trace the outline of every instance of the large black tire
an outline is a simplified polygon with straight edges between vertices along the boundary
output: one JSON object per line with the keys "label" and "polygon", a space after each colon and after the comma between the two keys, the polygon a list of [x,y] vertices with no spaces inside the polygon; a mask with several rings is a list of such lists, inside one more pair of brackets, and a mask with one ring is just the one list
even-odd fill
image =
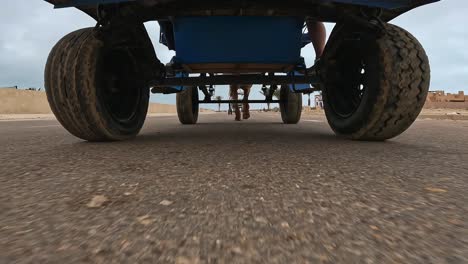
{"label": "large black tire", "polygon": [[129,139],[137,135],[144,124],[148,108],[149,98],[149,89],[146,85],[142,71],[140,61],[141,54],[131,46],[132,42],[126,43],[116,48],[97,37],[97,32],[92,28],[86,28],[71,33],[63,38],[55,45],[48,58],[45,71],[45,85],[47,97],[52,110],[60,123],[72,134],[79,138],[90,141],[113,141]]}
{"label": "large black tire", "polygon": [[178,117],[181,124],[187,125],[196,124],[198,119],[199,111],[199,99],[198,88],[194,86],[186,89],[184,91],[177,93],[176,98],[176,104]]}
{"label": "large black tire", "polygon": [[379,34],[360,31],[357,26],[337,24],[326,48],[322,62],[324,85],[323,94],[325,113],[331,128],[339,135],[356,140],[381,141],[395,137],[408,129],[418,116],[425,102],[429,87],[430,77],[430,69],[428,59],[422,46],[410,33],[394,25],[386,24],[383,33]]}
{"label": "large black tire", "polygon": [[280,90],[280,103],[279,103],[281,115],[282,120],[284,124],[296,124],[300,121],[302,110],[302,93],[296,93],[292,92],[288,85],[283,85]]}

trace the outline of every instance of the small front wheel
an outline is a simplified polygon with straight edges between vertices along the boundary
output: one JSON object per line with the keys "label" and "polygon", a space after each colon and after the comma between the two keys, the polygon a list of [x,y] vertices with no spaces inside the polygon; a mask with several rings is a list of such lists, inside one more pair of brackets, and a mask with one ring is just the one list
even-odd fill
{"label": "small front wheel", "polygon": [[185,125],[196,124],[198,119],[199,107],[199,96],[197,87],[194,86],[186,89],[176,95],[176,100],[177,112],[180,123]]}
{"label": "small front wheel", "polygon": [[302,110],[302,93],[296,93],[292,92],[288,85],[283,85],[280,90],[280,102],[279,106],[280,106],[281,117],[284,124],[296,124],[300,121]]}

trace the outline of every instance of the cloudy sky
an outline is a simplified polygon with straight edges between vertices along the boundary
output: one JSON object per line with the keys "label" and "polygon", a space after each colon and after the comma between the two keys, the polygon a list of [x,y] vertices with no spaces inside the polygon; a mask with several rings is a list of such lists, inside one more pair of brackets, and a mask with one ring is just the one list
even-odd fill
{"label": "cloudy sky", "polygon": [[[43,87],[43,70],[48,53],[55,43],[64,35],[79,28],[93,26],[95,22],[86,15],[75,9],[66,9],[54,10],[51,5],[41,0],[1,0],[0,15],[0,87],[17,85],[21,87]],[[405,14],[392,22],[406,29],[418,38],[425,48],[430,59],[432,71],[431,89],[442,89],[453,92],[460,90],[468,91],[468,31],[467,27],[468,1],[464,0],[444,0],[440,2],[422,7]],[[161,45],[157,44],[159,29],[156,23],[148,23],[147,26],[156,48],[158,56],[163,62],[167,62],[174,54]],[[313,51],[309,44],[303,51],[303,55],[306,59],[306,63],[311,63],[314,58]],[[151,100],[162,102],[174,102],[174,96],[155,96]],[[217,93],[223,96],[227,94],[227,89],[220,89]],[[334,25],[326,25],[329,30]]]}

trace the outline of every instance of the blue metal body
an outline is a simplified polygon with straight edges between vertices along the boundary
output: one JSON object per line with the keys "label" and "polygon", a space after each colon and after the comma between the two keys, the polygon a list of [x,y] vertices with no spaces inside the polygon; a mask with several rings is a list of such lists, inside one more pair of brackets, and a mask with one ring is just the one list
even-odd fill
{"label": "blue metal body", "polygon": [[[290,17],[230,17],[183,17],[175,18],[172,22],[174,26],[175,44],[176,57],[173,58],[173,63],[189,65],[194,64],[210,64],[214,63],[231,64],[245,63],[254,64],[282,64],[291,65],[296,68],[304,67],[304,60],[300,55],[301,49],[307,42],[307,38],[301,34],[304,22],[302,18]],[[311,88],[309,84],[291,84],[290,88],[297,91]],[[183,90],[183,87],[173,87],[178,90]],[[300,75],[296,71],[288,74]]]}
{"label": "blue metal body", "polygon": [[[404,7],[409,6],[415,2],[417,1],[412,0],[334,0],[330,2],[332,2],[349,4],[367,6],[371,7],[375,7],[389,9],[401,8]],[[425,2],[427,3],[439,1],[437,0],[425,0],[419,2]],[[324,2],[326,1],[321,1]]]}
{"label": "blue metal body", "polygon": [[303,19],[292,17],[231,17],[191,17],[175,18],[173,22],[175,39],[175,46],[177,61],[182,64],[219,63],[258,63],[297,64],[301,62],[300,51],[301,47]]}
{"label": "blue metal body", "polygon": [[[304,23],[304,17],[258,16],[192,16],[188,17],[172,17],[163,21],[161,40],[166,45],[169,36],[171,41],[169,46],[176,51],[176,55],[173,59],[173,63],[182,65],[207,64],[275,64],[292,66],[295,70],[305,66],[300,54],[301,48],[310,43],[310,38],[302,33],[302,27]],[[337,3],[380,8],[400,14],[419,5],[440,1],[438,0],[316,0],[316,4],[330,4]],[[98,4],[105,4],[129,2],[144,2],[139,0],[46,0],[55,4],[56,8],[74,6],[80,8],[94,6]],[[297,91],[310,88],[310,84],[291,84],[290,88]],[[187,72],[181,71],[175,76],[180,77],[187,77]],[[298,74],[296,70],[288,73],[289,74]],[[174,87],[179,90],[183,90],[183,87]]]}
{"label": "blue metal body", "polygon": [[[410,0],[319,0],[318,3],[323,2],[321,3],[331,2],[358,5],[383,8],[388,9],[403,8],[409,6],[413,4],[418,1]],[[114,3],[129,2],[133,2],[136,0],[70,0],[66,1],[60,1],[60,3],[55,5],[58,8],[65,7],[89,5],[104,4]],[[425,3],[429,3],[438,1],[440,0],[421,0],[417,2]]]}

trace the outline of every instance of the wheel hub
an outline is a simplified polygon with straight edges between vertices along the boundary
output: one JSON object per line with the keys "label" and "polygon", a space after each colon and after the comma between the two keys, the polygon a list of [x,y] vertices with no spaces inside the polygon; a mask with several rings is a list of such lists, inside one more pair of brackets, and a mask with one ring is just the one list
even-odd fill
{"label": "wheel hub", "polygon": [[136,116],[138,111],[141,98],[141,89],[136,84],[140,80],[133,80],[136,73],[133,61],[131,55],[124,51],[113,50],[107,53],[104,57],[104,77],[103,97],[105,106],[114,119],[120,122],[125,122],[130,120]]}

